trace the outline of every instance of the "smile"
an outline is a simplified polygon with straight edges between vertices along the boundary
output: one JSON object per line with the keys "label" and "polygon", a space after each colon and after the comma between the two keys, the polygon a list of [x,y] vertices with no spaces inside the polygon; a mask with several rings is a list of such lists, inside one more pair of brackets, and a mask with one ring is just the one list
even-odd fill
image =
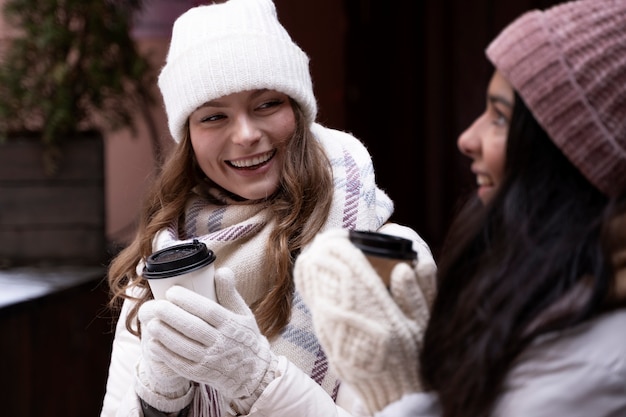
{"label": "smile", "polygon": [[251,158],[227,161],[228,164],[236,168],[243,169],[254,169],[268,162],[275,155],[276,151],[275,149],[270,151],[263,154],[258,155]]}
{"label": "smile", "polygon": [[478,175],[476,178],[476,182],[478,186],[491,186],[493,185],[493,181],[487,176],[483,175]]}

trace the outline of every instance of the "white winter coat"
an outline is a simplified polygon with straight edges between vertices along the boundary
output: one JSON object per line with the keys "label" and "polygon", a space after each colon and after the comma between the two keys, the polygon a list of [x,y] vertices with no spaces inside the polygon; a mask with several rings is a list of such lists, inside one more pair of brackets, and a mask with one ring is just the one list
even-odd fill
{"label": "white winter coat", "polygon": [[[358,401],[353,391],[345,385],[340,386],[335,404],[332,399],[315,381],[284,357],[280,357],[277,378],[271,382],[253,406],[248,416],[255,417],[295,417],[356,417],[363,416],[362,404]],[[105,396],[100,417],[143,417],[143,412],[134,388],[135,368],[141,354],[140,339],[129,332],[124,325],[131,305],[126,299],[116,326]],[[378,231],[410,239],[418,252],[430,255],[430,250],[421,237],[413,229],[391,223],[382,226]]]}

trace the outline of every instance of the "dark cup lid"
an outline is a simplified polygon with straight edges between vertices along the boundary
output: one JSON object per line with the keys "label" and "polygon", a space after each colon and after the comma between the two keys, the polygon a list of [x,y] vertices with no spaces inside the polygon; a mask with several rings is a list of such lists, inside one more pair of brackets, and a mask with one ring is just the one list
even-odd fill
{"label": "dark cup lid", "polygon": [[192,243],[188,243],[172,246],[153,253],[148,257],[143,272],[144,277],[150,279],[167,278],[184,274],[199,269],[212,263],[216,258],[214,252],[208,248],[204,243],[194,239]]}
{"label": "dark cup lid", "polygon": [[353,245],[357,247],[366,254],[380,257],[397,259],[410,260],[416,259],[417,254],[413,249],[413,243],[411,240],[378,232],[350,230],[349,234],[349,238]]}

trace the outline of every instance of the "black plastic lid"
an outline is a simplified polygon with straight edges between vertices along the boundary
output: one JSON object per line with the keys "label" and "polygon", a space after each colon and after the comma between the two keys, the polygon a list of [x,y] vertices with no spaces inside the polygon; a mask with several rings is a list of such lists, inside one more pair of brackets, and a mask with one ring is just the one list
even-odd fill
{"label": "black plastic lid", "polygon": [[191,243],[182,244],[169,247],[153,253],[148,257],[143,272],[143,277],[150,279],[167,278],[187,273],[201,268],[213,262],[216,258],[214,252],[208,248],[204,243],[196,239]]}
{"label": "black plastic lid", "polygon": [[399,237],[376,232],[351,230],[349,234],[350,241],[363,252],[367,254],[380,257],[408,260],[416,260],[417,254],[413,249],[411,240]]}

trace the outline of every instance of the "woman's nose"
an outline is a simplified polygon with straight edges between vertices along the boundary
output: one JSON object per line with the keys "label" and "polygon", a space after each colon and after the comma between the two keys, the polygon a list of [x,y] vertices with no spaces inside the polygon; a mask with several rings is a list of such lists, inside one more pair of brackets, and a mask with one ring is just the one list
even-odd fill
{"label": "woman's nose", "polygon": [[234,127],[233,138],[233,142],[240,145],[247,146],[255,143],[259,141],[261,137],[261,132],[254,122],[250,117],[246,116],[238,116],[236,120]]}
{"label": "woman's nose", "polygon": [[460,152],[469,157],[474,157],[478,154],[480,147],[480,139],[478,125],[479,127],[480,116],[468,127],[462,132],[457,140],[457,146]]}

